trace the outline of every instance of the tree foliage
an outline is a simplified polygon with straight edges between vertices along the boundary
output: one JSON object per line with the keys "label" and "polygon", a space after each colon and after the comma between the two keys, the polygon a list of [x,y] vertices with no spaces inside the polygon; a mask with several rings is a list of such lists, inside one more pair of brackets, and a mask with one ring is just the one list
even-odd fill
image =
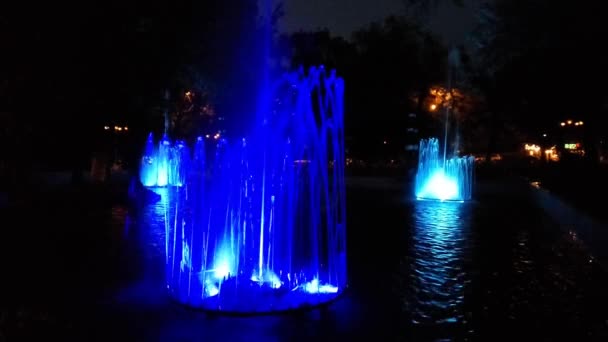
{"label": "tree foliage", "polygon": [[[197,91],[197,100],[212,104],[215,111],[234,115],[253,101],[250,94],[258,75],[262,58],[258,43],[260,33],[258,0],[197,1],[193,0],[158,0],[139,2],[109,0],[92,2],[42,2],[34,10],[29,3],[3,4],[0,10],[0,39],[4,47],[0,59],[0,113],[34,132],[30,139],[55,143],[76,168],[87,165],[93,142],[99,140],[97,135],[104,125],[130,125],[130,134],[142,137],[151,130],[162,131],[164,111],[179,113],[183,123],[186,115],[182,102],[185,91]],[[281,14],[280,7],[270,14],[274,19]],[[177,124],[178,130],[185,125]],[[169,93],[168,101],[163,98]]]}
{"label": "tree foliage", "polygon": [[353,131],[363,130],[369,135],[377,137],[384,134],[394,137],[404,136],[408,112],[421,112],[421,102],[414,104],[409,100],[411,94],[417,93],[424,97],[430,86],[437,83],[446,82],[446,50],[433,35],[403,18],[391,17],[380,23],[372,24],[367,28],[357,31],[353,36],[358,52],[356,88],[349,94],[353,100],[353,108],[360,112],[360,115],[353,114],[354,118],[350,121]]}
{"label": "tree foliage", "polygon": [[600,46],[608,31],[604,21],[601,2],[590,1],[568,2],[552,2],[540,0],[520,1],[496,0],[493,5],[485,7],[480,16],[480,24],[474,37],[480,58],[480,80],[493,102],[516,113],[521,113],[520,119],[538,127],[548,120],[557,121],[560,117],[574,115],[592,117],[606,102],[605,90],[598,84],[608,76],[608,68],[605,62],[608,56]]}
{"label": "tree foliage", "polygon": [[[294,33],[290,38],[293,47],[290,57],[293,66],[300,65],[308,66],[322,64],[329,68],[335,68],[340,76],[344,78],[346,83],[345,103],[346,107],[346,128],[351,154],[366,157],[380,157],[379,152],[389,150],[393,154],[402,154],[409,113],[423,110],[421,102],[411,101],[411,95],[418,94],[424,99],[430,86],[445,81],[447,60],[446,51],[440,43],[433,35],[416,24],[402,17],[390,17],[383,21],[374,23],[355,32],[351,41],[331,36],[328,31]],[[390,144],[382,144],[386,140],[391,140]]]}

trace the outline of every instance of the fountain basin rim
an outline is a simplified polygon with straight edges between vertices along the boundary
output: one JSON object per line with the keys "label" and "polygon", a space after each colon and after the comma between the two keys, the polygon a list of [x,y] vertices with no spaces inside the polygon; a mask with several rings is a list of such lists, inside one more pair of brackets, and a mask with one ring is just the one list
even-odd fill
{"label": "fountain basin rim", "polygon": [[414,202],[421,202],[452,203],[465,205],[469,205],[478,204],[479,200],[474,198],[467,200],[462,201],[460,200],[446,200],[442,201],[437,199],[427,198],[418,198],[415,196],[408,196],[403,200],[407,202],[407,203]]}
{"label": "fountain basin rim", "polygon": [[[349,292],[349,286],[346,285],[327,300],[313,305],[303,305],[299,307],[272,310],[250,311],[212,309],[196,306],[194,306],[181,302],[176,298],[170,294],[168,294],[169,300],[176,306],[178,306],[187,311],[200,313],[210,315],[208,316],[220,317],[220,316],[237,318],[250,317],[277,316],[284,315],[291,315],[309,312],[324,309],[332,305],[336,302],[343,299],[347,292]],[[318,294],[307,294],[310,296],[314,296]]]}
{"label": "fountain basin rim", "polygon": [[435,198],[421,197],[416,196],[415,199],[419,201],[428,201],[439,202],[443,202],[460,203],[471,202],[471,200],[462,200],[446,199],[444,200]]}

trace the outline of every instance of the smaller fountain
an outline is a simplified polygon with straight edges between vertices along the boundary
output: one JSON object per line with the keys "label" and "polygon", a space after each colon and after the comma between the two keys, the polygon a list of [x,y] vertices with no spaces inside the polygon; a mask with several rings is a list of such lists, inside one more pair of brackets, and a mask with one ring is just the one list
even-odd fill
{"label": "smaller fountain", "polygon": [[157,162],[156,155],[156,149],[154,143],[154,138],[152,133],[150,133],[146,142],[144,153],[142,157],[140,169],[140,180],[142,184],[147,187],[151,187],[156,185],[158,176]]}
{"label": "smaller fountain", "polygon": [[439,142],[437,138],[421,139],[419,149],[419,158],[418,169],[415,180],[415,194],[418,199],[428,199],[444,201],[461,201],[470,200],[472,196],[473,175],[474,165],[474,157],[470,156],[447,158],[441,158],[439,154]]}
{"label": "smaller fountain", "polygon": [[[470,156],[447,158],[448,146],[448,133],[452,96],[445,106],[445,128],[443,154],[441,158],[438,138],[421,139],[419,149],[419,162],[415,182],[415,194],[418,199],[427,199],[445,201],[461,201],[470,200],[472,196],[474,161],[474,157]],[[448,67],[447,92],[451,94],[453,74],[460,65],[459,49],[451,49],[448,56]]]}
{"label": "smaller fountain", "polygon": [[147,187],[181,186],[185,183],[191,161],[190,150],[184,142],[179,141],[173,146],[165,134],[156,148],[154,144],[153,134],[150,134],[147,139],[140,167],[140,182]]}
{"label": "smaller fountain", "polygon": [[168,171],[168,184],[174,186],[181,186],[185,184],[186,180],[186,176],[189,170],[190,160],[190,151],[183,141],[178,141],[176,145],[169,150],[170,156],[168,162],[169,166]]}

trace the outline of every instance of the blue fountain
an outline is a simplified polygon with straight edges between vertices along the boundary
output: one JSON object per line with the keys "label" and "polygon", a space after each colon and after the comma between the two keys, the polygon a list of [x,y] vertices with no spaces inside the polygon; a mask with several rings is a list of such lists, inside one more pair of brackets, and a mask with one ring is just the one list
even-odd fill
{"label": "blue fountain", "polygon": [[470,200],[472,196],[473,182],[474,157],[470,156],[446,158],[440,156],[439,140],[434,138],[420,140],[419,151],[419,159],[418,168],[415,180],[415,196],[419,199],[425,199],[445,201],[463,201]]}
{"label": "blue fountain", "polygon": [[142,184],[147,187],[152,187],[157,184],[158,172],[158,168],[156,154],[156,149],[154,143],[154,139],[153,134],[150,133],[147,140],[141,162],[140,169],[140,180]]}
{"label": "blue fountain", "polygon": [[[415,195],[417,199],[421,199],[445,201],[466,201],[472,198],[473,185],[474,157],[468,156],[447,158],[448,152],[448,133],[452,97],[446,101],[445,110],[443,156],[440,156],[439,140],[437,138],[421,139],[419,147],[419,159],[418,168],[415,180]],[[451,48],[448,57],[448,70],[447,87],[448,93],[452,92],[452,79],[460,64],[460,51],[456,48]]]}
{"label": "blue fountain", "polygon": [[190,153],[189,149],[185,143],[179,140],[174,146],[165,134],[156,148],[153,135],[151,133],[146,142],[145,148],[140,167],[140,180],[141,184],[148,187],[182,186],[185,182],[189,171],[190,173]]}
{"label": "blue fountain", "polygon": [[196,308],[242,313],[274,312],[318,305],[334,299],[346,287],[346,263],[343,104],[344,80],[320,68],[311,68],[308,73],[301,71],[286,74],[268,87],[268,102],[261,105],[256,124],[246,137],[231,142],[224,138],[217,140],[207,153],[204,139],[197,140],[192,157],[189,161],[187,177],[178,181],[184,186],[168,186],[165,224],[166,248],[166,279],[169,292],[177,301]]}

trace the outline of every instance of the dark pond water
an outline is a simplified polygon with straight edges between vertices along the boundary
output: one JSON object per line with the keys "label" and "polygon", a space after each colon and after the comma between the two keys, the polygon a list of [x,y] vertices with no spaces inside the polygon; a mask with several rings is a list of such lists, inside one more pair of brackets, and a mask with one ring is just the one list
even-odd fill
{"label": "dark pond water", "polygon": [[573,232],[561,232],[531,203],[524,186],[514,183],[479,185],[473,203],[441,203],[410,200],[406,185],[386,179],[350,179],[348,189],[348,254],[350,287],[341,299],[323,309],[287,315],[242,318],[209,315],[187,309],[169,300],[165,293],[163,273],[164,253],[163,209],[159,203],[133,207],[97,188],[39,194],[25,205],[4,211],[0,245],[3,286],[0,296],[0,339],[33,339],[58,337],[62,340],[241,341],[293,341],[367,339],[384,340],[604,340],[608,338],[607,275],[588,254]]}

